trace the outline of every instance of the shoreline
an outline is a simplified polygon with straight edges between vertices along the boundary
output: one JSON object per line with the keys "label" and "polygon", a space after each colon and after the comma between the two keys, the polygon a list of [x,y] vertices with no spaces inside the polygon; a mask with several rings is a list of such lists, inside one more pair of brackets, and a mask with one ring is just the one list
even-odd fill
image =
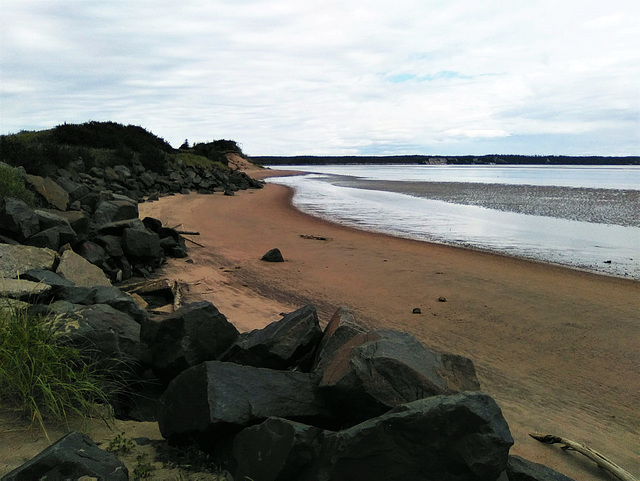
{"label": "shoreline", "polygon": [[[640,427],[635,407],[640,386],[637,374],[640,300],[638,281],[571,269],[566,267],[456,247],[406,239],[346,227],[300,212],[292,204],[292,191],[271,183],[265,189],[240,193],[234,197],[189,195],[162,198],[159,202],[140,204],[141,217],[148,215],[201,232],[198,242],[207,247],[190,246],[191,265],[174,259],[160,274],[181,279],[191,285],[190,298],[211,300],[240,330],[258,329],[307,302],[315,304],[324,323],[338,306],[346,305],[354,311],[357,320],[370,327],[392,328],[409,331],[429,347],[470,357],[474,361],[483,389],[495,397],[505,414],[517,443],[511,452],[548,466],[577,479],[603,479],[592,464],[529,439],[528,432],[544,431],[576,439],[612,457],[629,471],[639,463],[634,447]],[[287,262],[278,265],[261,262],[259,257],[272,247],[280,247]],[[326,241],[303,239],[301,235],[325,237]],[[423,315],[412,315],[412,307],[421,307]],[[262,170],[259,174],[280,174]]]}

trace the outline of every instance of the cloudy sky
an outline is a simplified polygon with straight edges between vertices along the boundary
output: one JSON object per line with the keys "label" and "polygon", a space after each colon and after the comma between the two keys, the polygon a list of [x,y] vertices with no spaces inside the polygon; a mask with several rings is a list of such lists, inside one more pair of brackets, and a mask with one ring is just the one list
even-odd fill
{"label": "cloudy sky", "polygon": [[187,137],[190,142],[226,138],[236,140],[248,155],[329,154],[333,155],[434,154],[482,154],[486,153],[640,155],[640,3],[636,0],[189,0],[0,0],[0,133],[49,128],[64,122],[79,123],[91,120],[107,120],[142,126],[178,147]]}

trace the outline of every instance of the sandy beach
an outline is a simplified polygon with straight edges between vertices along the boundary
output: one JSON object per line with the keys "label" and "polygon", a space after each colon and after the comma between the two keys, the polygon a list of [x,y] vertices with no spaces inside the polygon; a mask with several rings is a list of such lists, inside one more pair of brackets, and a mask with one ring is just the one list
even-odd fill
{"label": "sandy beach", "polygon": [[[324,323],[341,304],[350,308],[362,324],[372,328],[390,328],[409,331],[430,347],[467,356],[474,361],[483,389],[499,402],[516,442],[511,452],[550,466],[577,480],[609,479],[597,467],[582,457],[532,440],[528,432],[551,433],[589,444],[636,475],[640,474],[639,452],[640,334],[640,283],[596,275],[554,266],[469,250],[402,239],[352,229],[313,218],[296,210],[291,203],[292,193],[285,187],[269,184],[263,190],[238,192],[235,196],[178,195],[139,205],[141,217],[152,215],[168,225],[201,232],[191,238],[203,247],[189,243],[191,262],[172,259],[161,275],[182,280],[191,287],[186,299],[209,299],[241,330],[260,328],[305,303],[315,304]],[[280,248],[287,262],[274,264],[259,260],[272,247]],[[411,314],[414,307],[419,307],[423,314]]]}

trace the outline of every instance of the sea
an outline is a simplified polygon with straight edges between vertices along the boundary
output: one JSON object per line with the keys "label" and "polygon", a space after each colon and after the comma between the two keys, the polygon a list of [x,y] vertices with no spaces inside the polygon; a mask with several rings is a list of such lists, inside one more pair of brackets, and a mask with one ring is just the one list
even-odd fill
{"label": "sea", "polygon": [[561,265],[607,275],[640,280],[640,166],[570,166],[438,165],[413,164],[409,165],[278,165],[274,169],[303,171],[305,175],[268,178],[269,182],[294,188],[293,204],[301,211],[340,224],[415,240],[458,246]]}

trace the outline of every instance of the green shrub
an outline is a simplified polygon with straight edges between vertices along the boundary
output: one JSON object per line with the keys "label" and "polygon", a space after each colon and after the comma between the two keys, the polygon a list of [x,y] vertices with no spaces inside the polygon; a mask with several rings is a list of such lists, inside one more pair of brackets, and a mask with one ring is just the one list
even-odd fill
{"label": "green shrub", "polygon": [[9,197],[14,197],[22,200],[31,206],[35,205],[35,198],[33,193],[26,188],[22,176],[18,170],[8,165],[0,163],[0,200]]}
{"label": "green shrub", "polygon": [[87,417],[98,416],[104,418],[99,411],[96,403],[107,404],[109,399],[106,377],[99,372],[95,366],[87,362],[76,348],[64,344],[64,337],[56,327],[58,319],[47,317],[29,315],[26,310],[6,309],[0,315],[0,401],[3,405],[17,411],[25,418],[33,422],[37,420],[46,435],[45,422],[51,419],[67,423],[69,415],[78,415]]}

